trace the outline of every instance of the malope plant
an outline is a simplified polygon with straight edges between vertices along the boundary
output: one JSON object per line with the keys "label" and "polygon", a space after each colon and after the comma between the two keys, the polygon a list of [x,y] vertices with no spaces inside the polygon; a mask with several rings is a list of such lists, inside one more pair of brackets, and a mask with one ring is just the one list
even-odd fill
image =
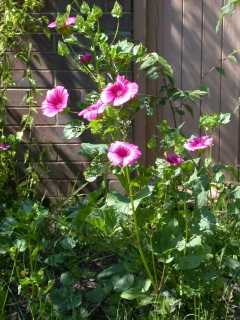
{"label": "malope plant", "polygon": [[[233,265],[228,261],[238,262],[231,250],[227,253],[227,249],[221,252],[220,240],[227,236],[221,226],[228,220],[235,221],[240,197],[239,186],[225,184],[224,172],[229,166],[215,164],[212,158],[211,151],[214,144],[212,132],[220,126],[230,122],[230,114],[203,115],[200,119],[199,125],[202,130],[202,135],[193,135],[187,138],[182,132],[183,124],[177,126],[176,115],[191,111],[189,104],[200,99],[208,93],[205,87],[195,90],[181,90],[176,87],[172,68],[164,58],[155,52],[150,52],[141,44],[136,44],[126,39],[122,40],[119,34],[119,20],[122,15],[122,9],[117,1],[111,12],[116,21],[116,32],[109,36],[101,29],[102,10],[96,6],[90,7],[84,0],[79,7],[79,14],[71,16],[72,8],[68,6],[65,14],[57,16],[55,20],[50,22],[48,27],[57,31],[62,38],[58,43],[58,51],[60,55],[67,56],[79,71],[88,75],[95,89],[86,96],[85,102],[80,105],[79,119],[68,124],[64,130],[65,138],[70,139],[79,137],[87,130],[101,142],[96,144],[82,143],[80,152],[91,161],[84,174],[86,181],[90,183],[96,181],[100,177],[103,181],[111,171],[118,179],[124,190],[122,194],[115,192],[110,192],[105,183],[104,204],[102,208],[110,207],[128,219],[128,236],[133,240],[132,244],[136,248],[146,275],[154,289],[152,304],[160,294],[170,313],[180,309],[182,300],[194,302],[194,312],[201,307],[202,298],[217,286],[217,281],[223,277]],[[145,167],[140,164],[141,151],[138,146],[130,142],[130,133],[135,115],[139,110],[144,109],[150,118],[158,108],[171,108],[174,125],[173,129],[164,119],[158,126],[161,136],[160,147],[154,137],[149,143],[150,147],[160,148],[162,155],[153,166]],[[68,103],[69,94],[67,89],[60,85],[49,91],[42,103],[42,111],[45,116],[52,117],[61,112],[71,113]],[[158,96],[141,95],[139,85],[134,81],[128,79],[127,72],[135,63],[141,72],[145,72],[146,76],[153,80],[162,79]],[[129,300],[142,297],[147,288],[137,294],[130,291],[122,292],[121,297]],[[225,288],[222,284],[220,289],[213,291],[211,299],[222,301]],[[207,268],[219,275],[215,277],[205,272]],[[189,276],[189,270],[197,280],[197,286]],[[237,276],[231,274],[232,283],[236,283]],[[237,235],[234,225],[232,234]],[[207,276],[208,285],[203,287]],[[162,288],[170,288],[167,293]]]}

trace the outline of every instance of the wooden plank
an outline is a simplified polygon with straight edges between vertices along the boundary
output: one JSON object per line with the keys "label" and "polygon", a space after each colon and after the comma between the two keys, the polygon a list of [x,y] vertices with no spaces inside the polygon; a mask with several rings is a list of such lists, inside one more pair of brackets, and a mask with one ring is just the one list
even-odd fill
{"label": "wooden plank", "polygon": [[[134,32],[133,35],[134,41],[139,42],[146,44],[146,16],[147,0],[133,0],[133,28]],[[145,151],[146,145],[147,136],[146,117],[144,111],[139,111],[135,118],[133,131],[134,141],[141,149],[143,154],[142,157],[142,162],[145,163],[146,161],[146,149]],[[145,77],[137,71],[137,68],[134,68],[134,79],[140,86],[142,94],[146,92],[146,84]]]}
{"label": "wooden plank", "polygon": [[[182,66],[183,32],[183,0],[172,0],[168,1],[165,1],[164,22],[164,56],[172,66],[174,71],[174,76],[176,81],[176,85],[178,88],[182,88]],[[173,116],[169,105],[167,105],[163,112],[163,118],[168,120],[171,126],[174,127]],[[179,115],[177,118],[178,125],[180,124],[182,119]]]}
{"label": "wooden plank", "polygon": [[[194,1],[196,0],[184,0],[183,5],[183,50],[182,73],[182,85],[184,90],[191,89],[189,90],[199,88],[201,80],[201,62],[202,29],[202,23],[203,19],[202,14],[202,0]],[[189,135],[195,134],[199,134],[198,121],[200,114],[200,104],[194,104],[193,108],[194,114],[194,118],[188,113],[184,116],[185,126],[184,132]]]}
{"label": "wooden plank", "polygon": [[[153,51],[157,52],[161,54],[163,51],[163,46],[164,24],[164,18],[163,20],[164,13],[164,9],[165,1],[148,0],[147,3],[147,46],[149,51]],[[147,119],[147,138],[149,139],[153,136],[158,136],[159,133],[156,127],[158,123],[159,124],[162,113],[161,110],[157,109],[153,117]],[[147,93],[155,96],[159,95],[160,81],[154,80],[155,81],[147,79]],[[147,150],[147,163],[153,163],[158,153],[158,149],[154,150]]]}
{"label": "wooden plank", "polygon": [[[201,106],[201,114],[208,113],[214,113],[220,111],[220,95],[221,79],[220,75],[214,68],[214,66],[220,66],[221,57],[222,53],[222,28],[217,34],[215,30],[217,23],[220,10],[223,0],[211,0],[213,1],[203,0],[203,30],[202,53],[202,83],[207,85],[209,89],[209,95],[203,99]],[[214,136],[214,142],[213,155],[216,161],[219,161],[220,157],[219,150],[220,143],[219,142],[219,129]]]}
{"label": "wooden plank", "polygon": [[[239,150],[239,114],[235,109],[239,103],[238,98],[240,94],[240,65],[232,64],[227,61],[224,65],[225,75],[222,79],[221,92],[221,108],[220,108],[222,112],[232,112],[232,123],[224,127],[220,131],[220,159],[222,163],[229,163],[237,165],[239,160],[238,158]],[[232,50],[236,48],[240,48],[240,26],[239,22],[240,18],[240,10],[238,9],[235,14],[231,17],[225,18],[223,26],[223,58],[227,56]]]}

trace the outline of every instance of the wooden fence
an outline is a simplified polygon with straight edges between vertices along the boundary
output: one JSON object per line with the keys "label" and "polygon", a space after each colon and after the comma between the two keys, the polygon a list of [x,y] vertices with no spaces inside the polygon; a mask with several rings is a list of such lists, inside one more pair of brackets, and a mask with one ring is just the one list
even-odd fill
{"label": "wooden fence", "polygon": [[[155,50],[164,56],[173,65],[178,86],[183,89],[191,89],[198,88],[202,84],[207,84],[210,90],[208,97],[194,107],[195,115],[193,119],[190,114],[178,121],[185,121],[185,126],[188,134],[199,133],[198,122],[200,114],[207,112],[232,112],[232,123],[219,130],[215,136],[215,142],[214,153],[216,160],[224,163],[228,162],[240,166],[240,138],[238,98],[240,94],[240,65],[231,63],[224,60],[233,49],[240,48],[240,11],[236,12],[234,16],[226,18],[218,34],[215,30],[220,10],[224,0],[134,0],[134,39],[143,41],[151,50]],[[148,138],[154,131],[154,125],[162,118],[169,118],[170,112],[166,109],[160,111],[154,120],[148,121],[140,113],[135,126],[135,141],[143,146]],[[158,86],[135,74],[144,91],[155,93]],[[225,71],[224,76],[215,71],[208,73],[209,69],[214,66],[224,67]],[[151,161],[154,155],[146,151],[145,157],[147,161]]]}

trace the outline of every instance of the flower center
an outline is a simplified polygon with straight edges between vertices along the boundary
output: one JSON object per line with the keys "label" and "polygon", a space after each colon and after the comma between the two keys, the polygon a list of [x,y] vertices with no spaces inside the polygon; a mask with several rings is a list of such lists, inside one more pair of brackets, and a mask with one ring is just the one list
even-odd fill
{"label": "flower center", "polygon": [[125,91],[125,87],[124,86],[120,84],[116,84],[113,88],[114,95],[117,97],[119,97],[123,95]]}
{"label": "flower center", "polygon": [[123,158],[128,156],[129,154],[129,150],[123,147],[119,147],[117,150],[117,154],[121,157]]}

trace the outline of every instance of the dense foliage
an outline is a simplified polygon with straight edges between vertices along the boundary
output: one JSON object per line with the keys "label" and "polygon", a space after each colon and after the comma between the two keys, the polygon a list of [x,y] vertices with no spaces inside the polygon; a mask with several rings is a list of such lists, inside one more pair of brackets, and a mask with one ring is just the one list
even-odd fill
{"label": "dense foliage", "polygon": [[[96,89],[87,95],[85,102],[80,105],[79,116],[81,120],[66,125],[64,132],[66,138],[70,139],[81,136],[86,130],[90,131],[98,143],[83,142],[80,151],[91,163],[84,173],[85,182],[75,199],[49,210],[40,203],[28,200],[14,201],[1,205],[0,246],[1,261],[0,312],[2,319],[173,319],[213,320],[222,319],[237,319],[239,315],[240,292],[239,288],[240,266],[240,186],[235,183],[226,183],[226,176],[234,180],[235,169],[227,165],[216,164],[212,157],[214,131],[230,122],[231,114],[203,114],[199,119],[200,137],[194,131],[189,138],[184,133],[184,124],[178,124],[178,116],[191,111],[191,105],[209,92],[205,86],[192,91],[177,89],[172,68],[164,58],[155,52],[149,52],[143,45],[121,38],[118,32],[122,9],[117,1],[111,12],[116,21],[116,33],[108,36],[101,28],[102,10],[96,6],[91,7],[85,2],[81,2],[77,16],[70,16],[72,9],[69,5],[64,13],[49,23],[49,28],[59,32],[58,50],[60,55],[69,57],[76,68],[88,75]],[[146,166],[140,164],[141,150],[131,142],[131,130],[135,115],[140,110],[144,110],[147,116],[154,117],[159,108],[171,108],[173,127],[164,119],[158,125],[159,137],[152,137],[148,143],[148,148],[155,148],[160,155],[152,165]],[[67,106],[69,94],[64,87],[58,86],[48,91],[40,109],[46,117],[51,117],[60,112],[71,112]],[[151,81],[161,80],[158,96],[140,95],[139,84],[128,79],[128,71],[134,63]],[[109,189],[109,174],[114,174],[121,192]],[[93,182],[98,186],[93,192],[85,193],[83,187]],[[10,151],[6,145],[2,145],[1,157],[7,157]]]}
{"label": "dense foliage", "polygon": [[[27,151],[24,156],[24,164],[22,167],[16,166],[16,160],[18,152],[18,145],[23,142],[30,141],[24,134],[27,130],[30,137],[29,132],[33,124],[33,115],[35,110],[37,94],[36,85],[31,69],[31,63],[33,54],[32,49],[32,43],[30,40],[30,33],[42,31],[44,18],[33,16],[32,12],[36,11],[42,7],[42,0],[35,0],[31,1],[27,0],[20,1],[8,0],[0,0],[0,81],[1,85],[0,94],[0,144],[9,144],[9,151],[0,155],[1,161],[0,165],[1,175],[0,179],[1,193],[0,198],[2,202],[8,198],[9,194],[15,192],[24,197],[31,195],[38,180],[36,171],[29,157],[29,152]],[[20,61],[25,67],[23,75],[23,79],[27,80],[29,84],[29,89],[24,98],[26,107],[28,105],[28,113],[24,115],[21,121],[21,126],[19,131],[14,134],[9,134],[5,125],[8,101],[8,89],[15,86],[13,70],[17,61]]]}

